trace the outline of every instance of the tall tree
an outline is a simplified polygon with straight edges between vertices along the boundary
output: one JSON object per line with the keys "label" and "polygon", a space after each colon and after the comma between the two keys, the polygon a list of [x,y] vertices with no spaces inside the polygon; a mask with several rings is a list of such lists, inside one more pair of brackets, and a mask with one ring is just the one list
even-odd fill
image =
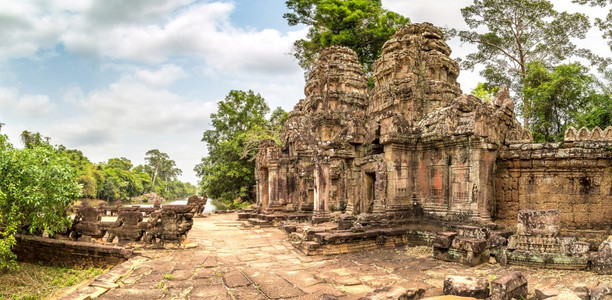
{"label": "tall tree", "polygon": [[[255,183],[254,171],[255,165],[254,158],[256,151],[243,154],[247,138],[257,132],[265,131],[270,129],[271,123],[265,117],[269,110],[268,106],[263,98],[252,91],[247,92],[231,90],[224,100],[218,103],[218,111],[211,116],[213,128],[204,132],[202,141],[207,143],[208,155],[202,159],[202,163],[196,166],[195,170],[201,178],[200,184],[205,193],[213,199],[219,200],[231,205],[236,199],[247,200],[252,200],[249,191]],[[283,122],[284,113],[281,109],[272,114],[274,118],[276,127],[281,127],[278,123]]]}
{"label": "tall tree", "polygon": [[164,164],[170,159],[168,154],[161,152],[157,149],[153,149],[146,152],[145,161],[148,163],[145,167],[152,179],[152,186],[154,186],[157,179],[160,173],[160,171],[163,172]]}
{"label": "tall tree", "polygon": [[369,74],[373,63],[380,55],[383,45],[395,32],[402,25],[409,24],[410,20],[396,13],[383,9],[380,0],[286,0],[286,6],[291,12],[285,14],[284,17],[290,26],[301,24],[310,26],[306,39],[297,40],[294,44],[293,54],[298,60],[301,67],[308,71],[322,49],[335,45],[345,46],[354,50]]}
{"label": "tall tree", "polygon": [[[546,0],[474,0],[474,4],[461,10],[464,20],[472,30],[459,32],[460,41],[477,44],[478,51],[468,55],[462,63],[462,67],[471,68],[477,65],[482,65],[486,68],[480,74],[493,86],[508,85],[517,95],[521,95],[521,91],[527,72],[527,65],[533,61],[544,61],[550,66],[556,65],[567,58],[580,53],[576,45],[572,42],[573,38],[584,38],[586,33],[591,28],[587,17],[583,14],[577,13],[557,12],[550,1]],[[516,106],[522,108],[523,115],[530,115],[531,108],[525,103]],[[524,123],[527,128],[527,117]]]}

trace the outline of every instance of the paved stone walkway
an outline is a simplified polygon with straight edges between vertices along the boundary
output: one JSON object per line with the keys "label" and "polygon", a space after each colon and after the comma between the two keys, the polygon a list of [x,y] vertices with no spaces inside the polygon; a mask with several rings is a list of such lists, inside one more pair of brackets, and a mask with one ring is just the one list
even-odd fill
{"label": "paved stone walkway", "polygon": [[[196,218],[188,239],[196,243],[197,247],[191,249],[143,251],[141,255],[115,267],[89,284],[61,299],[84,299],[90,298],[112,299],[283,299],[357,299],[378,288],[390,286],[426,289],[425,297],[441,295],[444,277],[448,275],[466,275],[497,276],[517,268],[502,268],[495,264],[486,264],[473,268],[468,268],[462,265],[438,261],[431,258],[431,249],[426,247],[408,247],[335,256],[307,256],[294,249],[284,232],[276,228],[265,228],[243,227],[234,214],[213,214],[206,218]],[[575,282],[585,282],[600,279],[587,272],[518,269],[528,276],[530,293],[535,287],[547,285],[560,287],[569,286]]]}

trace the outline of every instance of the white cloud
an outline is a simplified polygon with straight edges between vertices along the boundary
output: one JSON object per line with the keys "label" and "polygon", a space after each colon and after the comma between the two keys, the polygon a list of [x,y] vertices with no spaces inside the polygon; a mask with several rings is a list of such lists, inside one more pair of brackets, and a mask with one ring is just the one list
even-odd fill
{"label": "white cloud", "polygon": [[5,109],[10,107],[14,105],[17,101],[17,92],[16,90],[12,88],[0,87],[0,109]]}
{"label": "white cloud", "polygon": [[160,67],[157,71],[146,70],[144,69],[134,71],[134,78],[150,86],[155,87],[167,87],[178,80],[187,77],[187,73],[181,68],[175,65],[169,64]]}
{"label": "white cloud", "polygon": [[51,101],[48,96],[44,95],[24,95],[19,99],[17,103],[16,110],[28,116],[38,116],[43,115],[50,112],[54,105]]}
{"label": "white cloud", "polygon": [[305,29],[284,34],[274,29],[257,30],[236,28],[229,19],[235,4],[228,2],[203,2],[191,0],[136,0],[132,1],[116,0],[91,0],[76,4],[69,1],[16,1],[0,0],[0,4],[3,8],[0,14],[0,39],[4,40],[0,47],[0,61],[20,57],[34,58],[42,50],[52,51],[56,45],[63,44],[69,51],[85,56],[151,64],[166,63],[175,58],[183,57],[200,59],[218,72],[233,73],[257,72],[266,74],[295,72],[300,69],[289,54],[293,41],[306,35]]}
{"label": "white cloud", "polygon": [[132,134],[146,134],[171,135],[192,130],[203,131],[208,124],[209,115],[216,109],[215,103],[185,98],[167,89],[171,83],[185,75],[184,71],[179,67],[172,65],[165,65],[157,70],[141,69],[135,69],[128,74],[124,74],[117,82],[111,84],[106,88],[83,94],[81,90],[73,87],[65,93],[66,102],[75,105],[82,117],[75,118],[55,127],[53,131],[62,138],[69,140],[77,146],[82,145],[102,144],[110,142],[118,142]]}

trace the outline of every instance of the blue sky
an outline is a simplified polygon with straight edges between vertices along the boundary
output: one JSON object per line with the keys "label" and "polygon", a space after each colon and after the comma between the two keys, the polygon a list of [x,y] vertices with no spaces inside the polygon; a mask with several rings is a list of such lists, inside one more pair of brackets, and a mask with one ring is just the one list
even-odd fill
{"label": "blue sky", "polygon": [[[114,157],[126,157],[136,164],[143,163],[145,151],[155,148],[170,155],[184,172],[181,179],[195,183],[196,179],[193,168],[207,152],[201,140],[202,132],[210,128],[209,115],[216,110],[216,105],[231,89],[254,90],[264,97],[272,109],[279,106],[289,111],[303,96],[304,74],[294,59],[288,54],[294,41],[305,36],[307,28],[288,26],[282,16],[286,11],[283,0],[213,0],[205,1],[183,0],[84,0],[24,1],[0,0],[0,122],[5,123],[1,133],[8,134],[13,144],[20,146],[19,135],[23,130],[36,131],[51,138],[52,143],[82,150],[94,163]],[[465,28],[459,9],[472,3],[468,0],[418,1],[414,0],[383,0],[383,6],[409,17],[414,22],[431,22],[436,25]],[[463,71],[459,79],[465,94],[469,92],[480,79],[474,72]],[[461,57],[474,49],[452,40],[453,57]],[[595,32],[592,42],[606,56],[610,50]],[[555,1],[570,7],[569,1]]]}

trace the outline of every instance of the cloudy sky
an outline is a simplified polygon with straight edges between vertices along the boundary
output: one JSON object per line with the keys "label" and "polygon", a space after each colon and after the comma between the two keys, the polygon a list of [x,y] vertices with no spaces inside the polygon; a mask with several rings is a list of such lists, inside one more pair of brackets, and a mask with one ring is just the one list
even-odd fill
{"label": "cloudy sky", "polygon": [[[143,163],[146,150],[156,149],[169,154],[183,171],[182,181],[198,182],[192,168],[206,152],[206,145],[200,141],[203,132],[211,127],[209,115],[216,110],[216,104],[232,89],[246,90],[251,89],[261,94],[272,109],[279,106],[289,111],[303,96],[304,74],[294,59],[288,54],[293,41],[305,36],[307,28],[288,26],[282,16],[286,11],[283,0],[211,0],[205,1],[183,0],[52,0],[0,0],[0,122],[5,124],[2,130],[14,144],[20,146],[19,135],[23,130],[36,131],[51,138],[52,143],[82,150],[94,163],[114,157],[128,157],[135,165]],[[471,4],[472,0],[382,0],[385,7],[409,17],[414,22],[428,21],[440,26],[465,28],[459,9]],[[463,71],[459,79],[465,94],[480,80],[475,73]],[[609,56],[609,50],[597,32],[593,32],[588,42],[599,52]],[[453,57],[462,57],[474,48],[452,40]],[[577,9],[564,1],[554,1],[559,8],[572,10]],[[588,10],[591,15],[605,15],[606,10]]]}

